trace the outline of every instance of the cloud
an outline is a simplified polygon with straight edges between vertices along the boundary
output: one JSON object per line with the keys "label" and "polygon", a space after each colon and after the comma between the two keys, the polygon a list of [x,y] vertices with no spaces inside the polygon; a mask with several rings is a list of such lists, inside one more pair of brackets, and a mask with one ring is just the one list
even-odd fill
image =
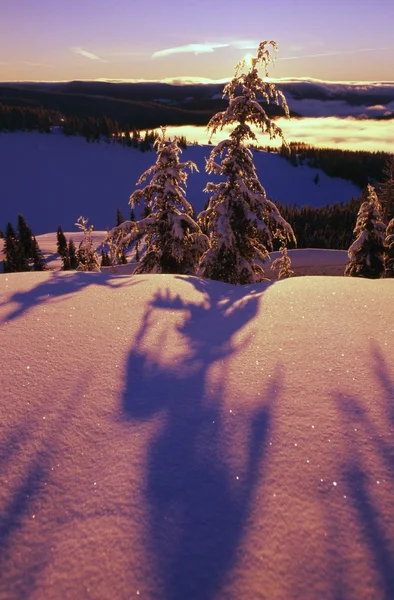
{"label": "cloud", "polygon": [[189,44],[182,46],[164,49],[156,52],[152,55],[152,58],[157,58],[180,53],[195,53],[193,54],[211,53],[220,48],[233,48],[239,50],[256,50],[261,42],[254,40],[236,40],[231,42],[221,43],[203,43]]}
{"label": "cloud", "polygon": [[71,49],[74,53],[82,56],[88,59],[96,61],[105,62],[107,61],[105,61],[95,54],[88,51],[80,47],[72,47]]}
{"label": "cloud", "polygon": [[22,61],[22,65],[23,64],[30,66],[39,67],[44,67],[49,68],[51,65],[43,63],[35,62],[26,61]]}
{"label": "cloud", "polygon": [[[276,122],[282,129],[287,142],[296,141],[302,141],[317,147],[338,148],[344,150],[366,150],[372,152],[381,151],[392,152],[392,142],[394,134],[394,120],[380,121],[349,118],[328,117],[324,118],[285,119],[280,117]],[[173,127],[169,126],[166,131],[170,137],[184,135],[190,141],[195,141],[201,144],[208,144],[209,133],[205,126],[185,126]],[[282,142],[279,138],[271,140],[254,129],[259,143],[263,146],[280,147]],[[213,144],[218,143],[223,135],[229,135],[232,127],[225,127],[222,132],[212,138]]]}
{"label": "cloud", "polygon": [[217,43],[211,44],[205,43],[203,44],[191,44],[170,48],[165,49],[155,52],[152,56],[152,58],[158,58],[167,56],[175,54],[188,53],[200,54],[205,53],[211,53],[215,51],[215,49],[220,48],[228,47],[230,44]]}
{"label": "cloud", "polygon": [[393,50],[393,48],[381,47],[375,48],[362,48],[350,50],[336,50],[318,53],[302,55],[279,57],[278,60],[301,60],[309,58],[330,57],[334,56],[338,56],[350,54],[354,54],[366,52],[384,51],[389,50]]}
{"label": "cloud", "polygon": [[259,46],[260,42],[255,40],[242,40],[240,41],[236,41],[229,44],[231,46],[237,49],[246,50],[253,49],[257,49]]}

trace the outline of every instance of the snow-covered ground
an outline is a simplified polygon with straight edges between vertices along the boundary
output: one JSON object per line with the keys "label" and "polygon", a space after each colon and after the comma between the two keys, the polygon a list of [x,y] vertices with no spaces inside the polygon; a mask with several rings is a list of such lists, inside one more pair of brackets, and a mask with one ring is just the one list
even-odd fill
{"label": "snow-covered ground", "polygon": [[10,274],[0,276],[0,473],[0,600],[144,599],[148,600],[392,600],[394,594],[394,326],[392,316],[394,281],[331,277],[304,277],[239,287],[186,276],[47,272]]}
{"label": "snow-covered ground", "polygon": [[[332,275],[339,276],[343,275],[345,267],[348,261],[348,256],[347,251],[341,250],[319,249],[297,249],[288,251],[292,264],[295,275]],[[49,270],[62,270],[62,263],[60,257],[57,252],[57,238],[56,233],[49,233],[40,235],[36,237],[37,241],[46,261],[47,266]],[[121,274],[132,274],[136,265],[135,260],[135,249],[132,248],[126,253],[129,264],[122,266],[117,266],[117,272]],[[274,279],[277,277],[277,272],[271,270],[271,263],[282,255],[278,252],[272,252],[264,267],[267,278]],[[107,235],[106,231],[94,231],[92,234],[92,241],[99,251]],[[72,238],[76,246],[83,240],[83,233],[79,230],[75,231],[65,232],[66,240]],[[4,244],[0,243],[0,261],[4,259],[3,248]],[[140,247],[140,252],[144,250]]]}
{"label": "snow-covered ground", "polygon": [[[63,136],[60,132],[49,134],[18,132],[14,133],[0,133],[0,162],[1,166],[0,191],[0,227],[4,230],[8,221],[15,225],[18,213],[23,214],[35,235],[56,231],[60,224],[64,230],[73,230],[75,222],[80,215],[87,217],[97,230],[115,226],[116,208],[120,208],[127,219],[130,213],[129,198],[140,175],[156,161],[156,152],[142,153],[138,150],[123,147],[118,144],[88,143],[82,138]],[[269,198],[284,204],[319,206],[349,201],[353,197],[359,197],[361,190],[349,182],[338,178],[330,178],[320,170],[304,166],[294,167],[286,160],[275,154],[256,152],[254,159],[257,172]],[[203,190],[207,182],[216,179],[205,172],[205,160],[212,148],[208,146],[189,146],[182,155],[182,160],[194,160],[200,171],[189,176],[186,196],[197,212],[201,211],[209,197]],[[318,173],[318,185],[313,181]]]}

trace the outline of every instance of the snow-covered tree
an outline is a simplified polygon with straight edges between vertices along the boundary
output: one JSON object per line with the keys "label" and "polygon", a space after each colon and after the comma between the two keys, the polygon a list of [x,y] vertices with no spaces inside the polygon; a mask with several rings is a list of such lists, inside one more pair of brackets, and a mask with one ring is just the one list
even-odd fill
{"label": "snow-covered tree", "polygon": [[394,278],[394,217],[389,223],[386,230],[386,235],[384,245],[385,250],[384,253],[384,265],[385,277]]}
{"label": "snow-covered tree", "polygon": [[269,117],[260,102],[282,104],[285,115],[290,115],[284,95],[271,82],[265,81],[259,75],[259,67],[263,67],[264,77],[268,77],[268,66],[273,60],[270,48],[277,51],[277,43],[265,41],[258,46],[257,56],[250,61],[250,67],[244,60],[236,66],[235,76],[224,88],[223,97],[228,97],[228,106],[226,110],[215,115],[207,125],[212,135],[228,126],[235,125],[228,138],[220,142],[212,151],[206,165],[207,172],[225,178],[219,183],[208,183],[204,191],[211,194],[207,207],[198,217],[199,224],[209,235],[210,246],[202,257],[199,272],[200,276],[236,284],[246,284],[264,279],[263,265],[274,240],[277,236],[286,241],[295,240],[292,228],[280,214],[274,203],[267,199],[265,190],[258,178],[253,161],[253,155],[247,144],[257,141],[252,125],[271,138],[280,137],[286,145],[282,131]]}
{"label": "snow-covered tree", "polygon": [[185,198],[185,187],[188,174],[185,169],[198,170],[192,161],[180,162],[179,157],[181,150],[176,139],[167,142],[164,128],[154,144],[157,152],[157,162],[141,175],[136,185],[141,185],[150,177],[150,182],[141,189],[135,191],[130,197],[130,203],[133,208],[143,199],[145,203],[145,217],[138,221],[127,221],[109,231],[108,240],[112,243],[129,245],[144,237],[146,249],[134,273],[168,273],[195,274],[200,256],[208,248],[208,239],[201,231],[199,226],[193,218],[193,208]]}
{"label": "snow-covered tree", "polygon": [[80,216],[75,224],[78,228],[82,230],[84,234],[84,240],[80,243],[78,252],[79,262],[77,270],[86,271],[100,271],[100,261],[90,233],[94,230],[93,224],[88,227],[88,219]]}
{"label": "snow-covered tree", "polygon": [[383,254],[384,250],[385,228],[381,215],[381,206],[373,186],[368,185],[366,192],[366,200],[361,205],[357,217],[356,225],[354,231],[355,240],[349,248],[348,253],[349,261],[345,269],[345,275],[348,276],[372,278],[380,278],[384,271]]}
{"label": "snow-covered tree", "polygon": [[286,245],[283,245],[280,249],[282,256],[274,260],[271,266],[271,270],[278,270],[278,279],[283,279],[288,278],[295,274],[291,267],[291,260],[288,254]]}

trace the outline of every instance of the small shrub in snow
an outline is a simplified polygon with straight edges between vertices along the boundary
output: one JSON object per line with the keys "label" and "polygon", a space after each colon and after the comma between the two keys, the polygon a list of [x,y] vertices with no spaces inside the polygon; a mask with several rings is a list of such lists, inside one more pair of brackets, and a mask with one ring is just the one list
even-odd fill
{"label": "small shrub in snow", "polygon": [[361,205],[357,217],[356,225],[354,229],[355,239],[348,251],[349,261],[345,269],[345,276],[349,276],[371,278],[378,278],[382,276],[384,269],[383,255],[384,249],[384,237],[385,227],[382,221],[381,212],[381,206],[375,191],[371,185],[367,185],[367,199]]}
{"label": "small shrub in snow", "polygon": [[288,254],[286,245],[283,245],[280,249],[282,256],[274,260],[270,268],[278,271],[278,279],[283,279],[288,278],[295,274],[291,267],[291,260]]}
{"label": "small shrub in snow", "polygon": [[384,263],[385,277],[394,278],[394,217],[389,223],[387,227],[385,240],[384,245],[385,250],[384,253]]}
{"label": "small shrub in snow", "polygon": [[184,187],[188,175],[185,169],[198,170],[192,161],[180,162],[179,157],[181,150],[176,139],[172,141],[166,141],[164,128],[160,137],[155,140],[157,155],[156,163],[142,174],[136,185],[141,185],[150,177],[150,182],[141,189],[135,191],[130,197],[130,203],[133,208],[144,198],[144,217],[139,221],[127,221],[109,232],[108,241],[117,247],[121,244],[126,245],[137,242],[143,237],[146,244],[146,249],[134,273],[168,273],[195,274],[200,256],[208,247],[207,237],[202,233],[199,226],[193,218],[193,208],[186,199]]}
{"label": "small shrub in snow", "polygon": [[84,234],[84,240],[79,244],[78,254],[79,262],[77,270],[86,271],[100,271],[100,261],[92,240],[91,233],[94,229],[93,225],[87,226],[89,220],[81,216],[80,216],[75,224],[78,228],[82,230]]}
{"label": "small shrub in snow", "polygon": [[235,126],[228,139],[221,141],[211,152],[206,168],[207,172],[224,177],[224,181],[217,183],[208,183],[204,191],[211,194],[207,207],[199,216],[198,220],[203,230],[209,233],[210,246],[202,257],[199,272],[200,276],[236,284],[245,284],[265,279],[262,265],[266,260],[274,238],[279,237],[284,240],[295,240],[292,228],[280,214],[274,203],[267,199],[265,191],[258,178],[253,162],[253,155],[247,144],[257,141],[251,125],[268,134],[271,139],[279,136],[285,144],[281,129],[268,117],[257,98],[269,103],[281,104],[287,117],[289,113],[285,98],[273,83],[262,80],[258,72],[259,65],[263,67],[264,75],[268,77],[268,66],[273,60],[268,45],[277,50],[277,43],[264,41],[259,46],[256,58],[252,58],[250,68],[246,70],[246,61],[237,64],[234,78],[224,87],[223,98],[228,96],[229,102],[226,111],[217,113],[210,121],[208,127],[212,135],[230,124]]}

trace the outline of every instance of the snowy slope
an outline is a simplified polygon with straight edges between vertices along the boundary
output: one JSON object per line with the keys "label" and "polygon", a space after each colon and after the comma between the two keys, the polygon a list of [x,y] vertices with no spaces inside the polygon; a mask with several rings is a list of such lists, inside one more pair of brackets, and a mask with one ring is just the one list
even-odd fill
{"label": "snowy slope", "polygon": [[[345,267],[349,260],[347,251],[341,250],[319,249],[295,249],[287,251],[292,263],[292,268],[296,276],[303,275],[332,275],[339,276],[343,275]],[[49,269],[62,269],[61,261],[56,249],[56,233],[37,236],[38,243],[46,258]],[[266,262],[264,267],[266,277],[272,279],[277,278],[277,271],[271,270],[271,265],[273,261],[281,256],[281,252],[272,252]],[[124,266],[118,266],[117,271],[121,273],[132,273],[135,266],[135,249],[132,248],[127,255],[129,264]],[[100,244],[105,240],[106,232],[95,231],[92,235],[93,243],[100,248]],[[83,234],[80,232],[66,232],[66,237],[68,241],[71,237],[77,245],[82,240]],[[2,256],[2,252],[0,252],[0,259]]]}
{"label": "snowy slope", "polygon": [[[347,251],[341,250],[319,249],[296,249],[288,251],[292,264],[295,275],[333,275],[338,276],[343,275],[345,267],[348,261],[348,256]],[[47,233],[36,237],[39,246],[45,258],[48,269],[53,270],[62,270],[62,263],[60,257],[57,253],[57,237],[56,233]],[[124,266],[117,266],[117,272],[124,274],[131,274],[135,266],[135,249],[132,248],[126,253],[129,264]],[[272,261],[281,256],[280,252],[272,252],[265,265],[266,278],[277,278],[277,272],[270,269]],[[101,246],[105,239],[107,234],[105,231],[94,231],[92,234],[93,243],[100,252]],[[83,240],[83,233],[79,230],[77,231],[64,232],[68,242],[72,238],[76,246]],[[4,255],[3,250],[4,244],[0,242],[0,261],[4,260]],[[0,269],[0,276],[2,273],[2,269]]]}
{"label": "snowy slope", "polygon": [[394,280],[312,277],[240,287],[189,277],[158,275],[127,277],[99,273],[15,273],[0,277],[0,472],[0,600],[142,599],[153,600],[389,600],[394,597],[394,329],[392,315]]}
{"label": "snowy slope", "polygon": [[[2,175],[0,179],[0,227],[4,229],[8,220],[15,224],[18,213],[22,213],[36,235],[56,230],[60,223],[64,230],[72,230],[79,215],[87,216],[98,230],[114,226],[117,206],[122,210],[126,219],[129,214],[128,200],[140,175],[156,161],[156,152],[142,153],[136,149],[124,148],[117,144],[97,143],[88,143],[82,138],[66,137],[59,133],[47,134],[17,132],[13,133],[0,133],[0,163],[2,167]],[[296,168],[277,155],[255,152],[255,166],[269,197],[284,204],[321,206],[338,202],[346,202],[360,194],[360,189],[349,182],[336,178],[330,178],[319,170],[305,166]],[[188,179],[187,196],[197,212],[201,210],[209,197],[202,190],[213,176],[205,174],[205,160],[212,147],[208,146],[190,146],[182,155],[182,159],[195,161],[201,173],[193,173]],[[319,174],[319,184],[314,183],[315,174]]]}

